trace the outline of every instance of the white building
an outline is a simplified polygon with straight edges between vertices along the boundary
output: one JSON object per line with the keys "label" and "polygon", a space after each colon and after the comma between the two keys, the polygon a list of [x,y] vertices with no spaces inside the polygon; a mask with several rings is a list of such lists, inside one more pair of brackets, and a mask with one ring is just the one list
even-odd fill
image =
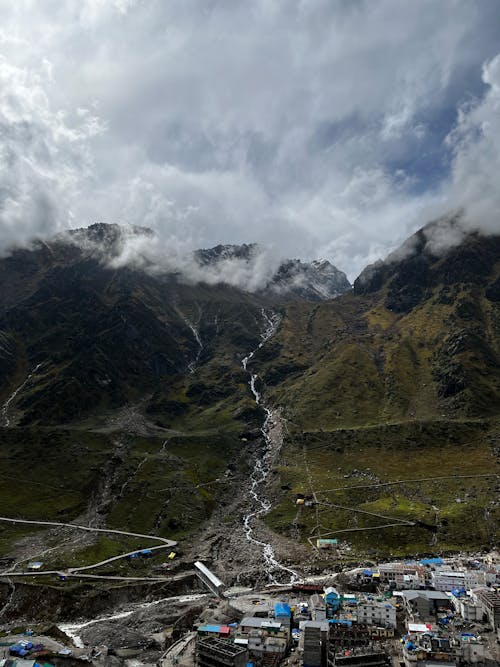
{"label": "white building", "polygon": [[425,575],[426,571],[424,567],[417,564],[395,563],[386,563],[379,565],[378,570],[373,576],[377,576],[381,582],[388,584],[397,589],[418,589],[425,586]]}
{"label": "white building", "polygon": [[456,612],[460,614],[461,617],[464,621],[471,622],[481,621],[483,614],[482,607],[468,595],[458,597],[452,594],[451,599]]}
{"label": "white building", "polygon": [[451,570],[439,569],[431,573],[431,584],[435,590],[451,592],[452,590],[463,588],[467,590],[474,587],[484,585],[485,581],[484,572],[473,570]]}
{"label": "white building", "polygon": [[500,567],[496,566],[497,567],[491,567],[484,571],[485,581],[484,583],[487,585],[491,585],[500,584]]}
{"label": "white building", "polygon": [[373,626],[387,627],[396,628],[397,623],[396,618],[396,608],[390,603],[366,600],[361,602],[357,606],[357,617],[358,623]]}

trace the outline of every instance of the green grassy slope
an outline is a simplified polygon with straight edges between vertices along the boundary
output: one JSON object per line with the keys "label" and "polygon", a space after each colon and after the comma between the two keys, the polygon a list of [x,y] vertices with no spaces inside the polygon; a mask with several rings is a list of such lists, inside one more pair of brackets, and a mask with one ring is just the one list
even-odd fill
{"label": "green grassy slope", "polygon": [[[336,533],[347,528],[379,525],[385,521],[322,504],[316,508],[297,510],[294,493],[313,493],[321,489],[353,485],[361,479],[377,482],[449,475],[499,473],[500,419],[500,302],[496,288],[500,274],[500,237],[485,239],[472,236],[465,246],[453,249],[444,258],[418,254],[379,269],[383,276],[371,275],[372,284],[358,284],[354,293],[325,304],[293,304],[285,310],[281,328],[273,343],[273,349],[258,358],[272,403],[283,406],[289,432],[280,469],[282,485],[290,486],[267,519],[270,525],[285,532],[300,530],[302,539],[331,532],[361,549],[389,553],[402,553],[492,545],[498,537],[498,482],[496,478],[454,479],[367,490],[338,491],[318,496],[322,502],[373,510],[398,518],[429,523],[437,528],[404,527],[362,532]],[[405,280],[409,271],[414,281],[411,293]],[[412,274],[412,264],[419,267],[418,275]]]}

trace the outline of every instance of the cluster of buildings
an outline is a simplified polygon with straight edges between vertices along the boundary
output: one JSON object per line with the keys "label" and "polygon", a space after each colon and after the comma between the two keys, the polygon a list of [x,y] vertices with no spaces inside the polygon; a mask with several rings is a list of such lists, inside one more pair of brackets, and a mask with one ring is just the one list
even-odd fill
{"label": "cluster of buildings", "polygon": [[414,589],[431,589],[450,592],[458,588],[470,589],[478,587],[500,586],[500,565],[490,559],[478,560],[470,560],[466,559],[453,565],[448,564],[441,558],[437,557],[402,563],[383,563],[372,569],[368,568],[356,573],[357,581],[369,581],[379,585],[385,586],[393,590]]}
{"label": "cluster of buildings", "polygon": [[[274,606],[271,616],[246,616],[238,623],[233,623],[227,626],[203,625],[198,627],[197,652],[197,664],[203,667],[213,667],[220,664],[237,667],[251,662],[255,665],[278,665],[285,656],[289,654],[294,641],[292,633],[292,609],[287,603],[277,602]],[[227,662],[228,656],[221,660],[220,655],[228,650],[231,652],[231,662]],[[214,662],[215,655],[219,656],[220,662]],[[228,649],[229,644],[232,648]]]}
{"label": "cluster of buildings", "polygon": [[361,656],[373,661],[376,655],[377,661],[369,663],[375,665],[385,665],[389,659],[381,647],[380,641],[394,636],[397,623],[395,606],[384,597],[375,598],[371,595],[340,594],[334,587],[328,587],[321,594],[317,592],[301,600],[295,600],[295,604],[279,601],[270,610],[267,604],[255,605],[260,615],[246,616],[240,622],[229,625],[202,625],[197,628],[197,663],[202,667],[253,665],[279,665],[286,656],[297,652],[302,658],[303,664],[309,667],[321,667],[327,664],[357,665]]}
{"label": "cluster of buildings", "polygon": [[448,564],[438,557],[415,562],[382,564],[374,568],[356,569],[350,575],[349,593],[331,586],[308,591],[305,585],[298,594],[283,597],[288,601],[270,602],[268,595],[259,600],[253,599],[242,610],[243,620],[227,625],[200,626],[197,630],[197,664],[203,667],[271,667],[289,662],[306,667],[379,667],[394,665],[409,667],[458,667],[491,665],[491,651],[492,631],[497,632],[500,644],[500,564],[486,561],[453,561]]}

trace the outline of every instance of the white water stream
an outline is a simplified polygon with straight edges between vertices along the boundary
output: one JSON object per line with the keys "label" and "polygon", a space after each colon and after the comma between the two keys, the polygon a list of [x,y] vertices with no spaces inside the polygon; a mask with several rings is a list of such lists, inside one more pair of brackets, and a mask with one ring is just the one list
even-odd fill
{"label": "white water stream", "polygon": [[257,508],[245,515],[243,524],[246,537],[248,541],[261,547],[264,561],[267,568],[270,583],[284,583],[277,580],[275,572],[288,573],[290,582],[297,580],[299,576],[295,571],[285,566],[277,560],[274,550],[271,544],[258,539],[253,536],[254,530],[253,526],[254,520],[270,511],[272,503],[265,497],[263,488],[271,471],[273,462],[281,447],[282,441],[279,412],[268,406],[257,388],[258,375],[248,369],[248,364],[257,352],[277,331],[280,321],[279,315],[272,311],[270,315],[262,308],[262,314],[265,324],[265,328],[261,335],[261,341],[255,349],[242,359],[241,363],[244,370],[249,373],[250,378],[248,383],[256,404],[264,410],[266,416],[261,430],[265,443],[265,451],[262,457],[257,460],[250,478],[251,484],[249,492]]}
{"label": "white water stream", "polygon": [[198,306],[199,311],[199,315],[197,324],[193,324],[184,313],[181,312],[179,308],[175,308],[177,312],[186,325],[191,331],[196,342],[198,346],[198,349],[195,357],[188,365],[188,369],[190,373],[194,372],[198,364],[201,353],[204,348],[203,342],[202,342],[199,330],[199,323],[201,319],[202,312],[200,307]]}

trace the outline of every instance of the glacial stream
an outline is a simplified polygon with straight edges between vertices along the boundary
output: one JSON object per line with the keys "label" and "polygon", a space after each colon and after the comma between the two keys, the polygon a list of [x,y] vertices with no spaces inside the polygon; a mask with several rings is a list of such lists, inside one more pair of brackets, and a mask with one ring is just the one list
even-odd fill
{"label": "glacial stream", "polygon": [[261,430],[265,443],[265,450],[263,456],[257,460],[251,475],[249,492],[256,508],[245,515],[243,524],[246,537],[248,541],[259,546],[262,550],[264,562],[267,567],[268,576],[271,583],[285,583],[277,579],[276,572],[289,574],[289,583],[296,580],[300,577],[296,572],[280,563],[277,559],[272,545],[253,536],[254,530],[253,524],[256,519],[270,511],[271,503],[265,495],[265,486],[274,461],[282,445],[282,437],[279,411],[271,409],[257,387],[258,375],[249,370],[248,365],[258,350],[262,348],[275,334],[280,323],[280,318],[278,314],[272,311],[270,315],[262,308],[262,315],[265,322],[265,328],[261,335],[261,341],[255,349],[242,359],[241,363],[243,368],[249,375],[249,386],[255,400],[256,405],[262,408],[266,414]]}

